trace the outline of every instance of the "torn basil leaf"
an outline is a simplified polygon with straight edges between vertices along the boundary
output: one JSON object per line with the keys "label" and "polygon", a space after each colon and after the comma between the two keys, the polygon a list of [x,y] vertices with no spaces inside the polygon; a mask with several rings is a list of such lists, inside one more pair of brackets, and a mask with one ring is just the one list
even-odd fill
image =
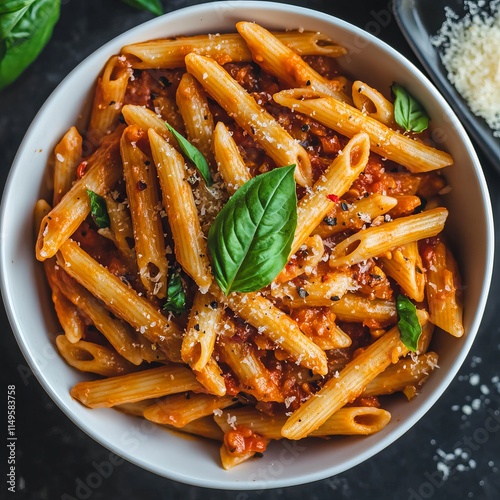
{"label": "torn basil leaf", "polygon": [[110,226],[110,220],[105,200],[104,198],[91,190],[86,190],[90,200],[91,210],[91,214],[94,221],[99,228],[106,228]]}
{"label": "torn basil leaf", "polygon": [[189,160],[197,167],[205,182],[209,187],[213,184],[208,163],[202,153],[192,144],[178,132],[169,124],[165,122],[168,129],[174,136],[178,143],[182,151]]}
{"label": "torn basil leaf", "polygon": [[395,96],[394,107],[394,116],[396,123],[409,132],[414,132],[419,133],[428,128],[430,118],[421,104],[403,87],[396,83],[394,83],[391,88],[391,89]]}
{"label": "torn basil leaf", "polygon": [[400,332],[401,340],[410,351],[416,352],[418,348],[418,343],[422,330],[417,314],[415,305],[404,295],[401,294],[397,296],[396,303],[396,307],[398,322],[398,327]]}
{"label": "torn basil leaf", "polygon": [[186,309],[186,295],[180,275],[177,271],[173,270],[170,274],[168,281],[167,292],[167,301],[163,306],[163,310],[171,312],[177,316],[182,314]]}

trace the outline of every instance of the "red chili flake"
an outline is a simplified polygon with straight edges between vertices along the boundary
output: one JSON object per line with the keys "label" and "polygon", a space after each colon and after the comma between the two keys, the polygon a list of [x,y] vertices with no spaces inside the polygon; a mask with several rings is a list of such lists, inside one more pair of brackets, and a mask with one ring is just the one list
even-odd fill
{"label": "red chili flake", "polygon": [[333,194],[328,194],[327,197],[329,200],[335,203],[338,202],[339,198],[337,195]]}
{"label": "red chili flake", "polygon": [[79,179],[83,177],[86,172],[87,167],[88,163],[87,161],[82,161],[78,166],[76,172],[77,178]]}

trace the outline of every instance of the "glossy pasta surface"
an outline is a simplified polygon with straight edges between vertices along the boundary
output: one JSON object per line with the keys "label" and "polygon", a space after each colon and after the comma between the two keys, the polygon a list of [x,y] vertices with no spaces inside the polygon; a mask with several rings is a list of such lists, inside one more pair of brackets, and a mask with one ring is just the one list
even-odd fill
{"label": "glossy pasta surface", "polygon": [[[55,191],[53,199],[38,202],[34,211],[37,230],[36,257],[43,263],[63,333],[55,343],[63,358],[76,369],[95,374],[95,378],[75,385],[70,394],[89,408],[114,407],[165,426],[221,441],[221,464],[226,470],[265,451],[270,440],[373,433],[389,424],[391,415],[384,407],[384,397],[399,392],[411,400],[438,363],[439,353],[432,352],[432,334],[463,336],[459,270],[443,233],[448,213],[441,196],[449,187],[440,169],[453,164],[451,156],[435,147],[429,133],[407,133],[396,123],[390,89],[375,89],[355,75],[341,74],[337,60],[346,50],[319,33],[299,32],[273,33],[254,23],[239,22],[230,35],[208,35],[130,45],[109,60],[98,79],[88,131],[72,128],[55,148]],[[294,164],[297,222],[286,264],[267,287],[249,292],[223,293],[214,274],[213,258],[207,239],[218,213],[243,185],[262,174]],[[396,302],[403,295],[416,305],[416,319],[422,330],[415,353],[401,340]],[[208,167],[210,183],[172,132],[172,128],[198,150]]]}

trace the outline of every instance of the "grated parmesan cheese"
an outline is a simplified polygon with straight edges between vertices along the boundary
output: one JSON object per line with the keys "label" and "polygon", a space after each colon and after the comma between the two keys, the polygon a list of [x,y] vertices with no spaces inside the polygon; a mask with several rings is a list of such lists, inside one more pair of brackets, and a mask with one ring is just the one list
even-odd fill
{"label": "grated parmesan cheese", "polygon": [[431,38],[433,45],[439,48],[442,62],[448,72],[447,77],[466,101],[472,112],[476,115],[483,118],[492,130],[495,137],[500,137],[500,60],[498,56],[498,47],[500,47],[500,0],[494,0],[490,2],[482,0],[464,2],[466,14],[461,18],[448,6],[445,11],[446,19],[436,36]]}

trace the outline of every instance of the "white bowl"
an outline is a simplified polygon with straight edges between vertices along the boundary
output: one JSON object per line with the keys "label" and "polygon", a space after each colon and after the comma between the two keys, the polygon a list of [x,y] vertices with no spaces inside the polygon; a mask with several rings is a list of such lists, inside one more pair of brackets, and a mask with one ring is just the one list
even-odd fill
{"label": "white bowl", "polygon": [[[83,430],[113,452],[144,468],[171,479],[200,486],[225,489],[259,489],[288,486],[319,480],[342,472],[371,457],[396,440],[421,418],[446,389],[466,357],[478,329],[485,305],[491,278],[493,258],[493,221],[488,192],[478,159],[463,128],[449,106],[426,78],[410,63],[394,50],[369,34],[343,21],[319,12],[280,4],[249,1],[209,3],[188,8],[154,19],[123,34],[104,46],[80,64],[58,87],[44,105],[30,127],[16,157],[4,193],[1,216],[1,268],[3,296],[12,326],[22,351],[44,388],[65,413]],[[345,70],[384,90],[395,81],[407,87],[431,113],[435,132],[440,139],[440,145],[454,156],[456,164],[445,172],[453,189],[445,198],[450,211],[447,231],[460,265],[465,287],[465,337],[459,340],[442,335],[436,348],[440,354],[440,367],[424,386],[421,394],[410,402],[398,400],[391,403],[389,409],[393,416],[391,423],[381,432],[370,437],[273,443],[262,459],[250,461],[226,472],[220,467],[218,445],[204,440],[189,439],[109,409],[89,410],[70,397],[70,388],[85,376],[66,365],[49,341],[59,329],[56,322],[41,266],[35,259],[32,214],[34,202],[47,191],[46,165],[54,146],[67,129],[76,122],[88,99],[96,77],[111,54],[118,53],[122,46],[134,42],[174,35],[232,31],[238,20],[253,20],[271,29],[300,28],[324,32],[351,50],[342,62]]]}

